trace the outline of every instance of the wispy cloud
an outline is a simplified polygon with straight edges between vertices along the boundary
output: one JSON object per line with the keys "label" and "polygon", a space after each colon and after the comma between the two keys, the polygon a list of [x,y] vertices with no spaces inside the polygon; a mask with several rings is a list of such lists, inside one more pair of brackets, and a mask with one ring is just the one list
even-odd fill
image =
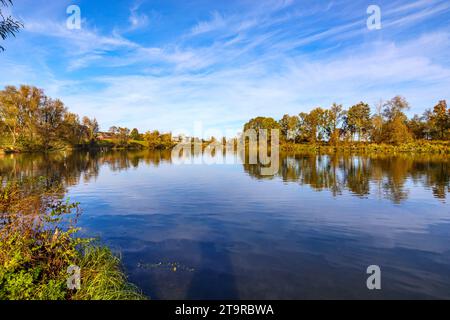
{"label": "wispy cloud", "polygon": [[[26,32],[31,40],[44,39],[37,49],[43,52],[38,64],[33,65],[24,60],[18,61],[12,53],[6,52],[7,59],[0,61],[0,67],[12,70],[11,77],[0,76],[0,84],[27,82],[40,85],[63,99],[75,112],[98,117],[104,130],[114,123],[144,129],[158,128],[166,130],[188,127],[200,119],[206,126],[238,129],[244,121],[257,115],[281,117],[283,113],[295,114],[318,105],[327,106],[336,101],[347,106],[360,100],[370,103],[399,94],[405,95],[412,103],[414,112],[420,112],[440,99],[450,99],[450,57],[446,54],[450,48],[450,31],[445,23],[450,4],[446,0],[381,1],[383,29],[373,32],[366,29],[366,2],[357,0],[350,3],[306,1],[266,0],[255,2],[245,2],[225,10],[217,5],[199,15],[208,19],[187,19],[185,11],[178,13],[178,20],[165,21],[164,29],[150,28],[150,12],[140,1],[126,8],[123,20],[101,29],[90,16],[81,30],[67,30],[62,20],[28,19]],[[170,20],[168,7],[162,6],[160,18]]]}
{"label": "wispy cloud", "polygon": [[191,33],[191,35],[197,35],[213,31],[222,28],[226,27],[226,22],[222,15],[218,12],[216,11],[212,13],[212,17],[211,20],[207,21],[202,21],[192,28]]}
{"label": "wispy cloud", "polygon": [[139,9],[142,4],[142,2],[138,2],[133,6],[131,7],[130,12],[129,20],[131,25],[128,31],[137,30],[135,29],[143,28],[147,26],[149,22],[149,18],[148,15],[139,12]]}

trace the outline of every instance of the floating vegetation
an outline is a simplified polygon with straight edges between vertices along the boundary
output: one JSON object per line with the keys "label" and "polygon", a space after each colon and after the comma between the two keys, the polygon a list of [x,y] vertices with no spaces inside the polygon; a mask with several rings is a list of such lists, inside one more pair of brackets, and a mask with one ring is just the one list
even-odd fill
{"label": "floating vegetation", "polygon": [[177,262],[160,262],[151,264],[147,263],[143,263],[139,262],[137,265],[138,268],[147,269],[161,269],[166,271],[177,272],[193,272],[196,270],[193,268],[189,267]]}

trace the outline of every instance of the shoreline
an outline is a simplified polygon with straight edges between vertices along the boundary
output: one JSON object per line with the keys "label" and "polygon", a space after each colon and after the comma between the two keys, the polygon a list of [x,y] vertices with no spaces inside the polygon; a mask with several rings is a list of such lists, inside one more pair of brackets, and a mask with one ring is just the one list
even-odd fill
{"label": "shoreline", "polygon": [[[354,143],[345,143],[338,145],[297,143],[280,143],[280,151],[290,153],[303,152],[326,153],[336,153],[340,152],[353,154],[366,153],[404,153],[427,154],[437,154],[450,155],[450,141],[419,141],[411,143],[407,143],[396,145],[358,142]],[[37,154],[70,151],[141,151],[145,150],[154,151],[170,151],[176,146],[174,145],[168,148],[150,148],[142,143],[133,142],[125,146],[116,144],[111,142],[92,145],[80,145],[55,149],[43,150],[25,150],[5,148],[0,147],[0,155],[17,154]],[[202,149],[205,149],[206,145],[202,145]]]}

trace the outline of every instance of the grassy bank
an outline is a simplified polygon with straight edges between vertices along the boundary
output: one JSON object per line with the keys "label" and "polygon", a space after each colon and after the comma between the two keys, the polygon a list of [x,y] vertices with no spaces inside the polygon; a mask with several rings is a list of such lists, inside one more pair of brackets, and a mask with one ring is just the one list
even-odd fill
{"label": "grassy bank", "polygon": [[170,149],[175,145],[154,148],[149,146],[148,142],[144,141],[136,140],[130,140],[125,143],[120,141],[116,139],[105,139],[103,140],[98,140],[90,143],[88,142],[82,144],[78,144],[74,145],[64,144],[56,145],[49,149],[43,149],[38,146],[30,147],[32,146],[18,146],[20,145],[14,147],[10,144],[5,143],[3,144],[0,143],[0,154],[17,153],[40,153],[57,151],[80,150],[96,150],[100,149],[105,150],[141,150],[150,149],[163,150]]}
{"label": "grassy bank", "polygon": [[[92,240],[78,237],[76,223],[80,213],[78,205],[62,201],[63,189],[58,186],[49,186],[49,182],[45,178],[6,183],[0,186],[0,299],[9,300],[87,300],[91,299],[100,300],[146,299],[135,286],[129,283],[121,267],[120,259],[107,248],[95,244]],[[80,267],[81,284],[78,290],[69,289],[67,281],[72,274],[67,272],[70,266]]]}
{"label": "grassy bank", "polygon": [[334,146],[322,144],[294,144],[286,143],[281,145],[281,150],[285,152],[313,152],[332,153],[336,152],[359,153],[383,153],[387,154],[398,153],[411,153],[450,154],[450,141],[416,141],[416,142],[394,145],[385,144],[363,143],[353,143],[341,144],[337,146]]}

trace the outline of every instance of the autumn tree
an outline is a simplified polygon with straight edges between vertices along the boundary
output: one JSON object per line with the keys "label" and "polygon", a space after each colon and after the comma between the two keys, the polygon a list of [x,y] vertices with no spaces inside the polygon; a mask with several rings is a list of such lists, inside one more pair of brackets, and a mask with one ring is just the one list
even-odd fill
{"label": "autumn tree", "polygon": [[119,144],[123,145],[127,145],[130,139],[130,129],[129,129],[125,127],[119,127],[118,130],[117,137]]}
{"label": "autumn tree", "polygon": [[59,100],[54,100],[47,97],[42,107],[38,109],[37,115],[36,124],[37,133],[40,138],[41,142],[41,146],[46,150],[50,149],[51,144],[61,138],[60,135],[63,129],[64,115],[67,111],[63,103]]}
{"label": "autumn tree", "polygon": [[267,130],[268,137],[269,142],[271,138],[271,134],[272,130],[279,130],[280,128],[280,124],[272,118],[268,117],[258,117],[253,119],[252,119],[244,125],[244,132],[251,129],[255,130],[257,135],[258,135],[258,139],[268,139],[264,137],[261,130]]}
{"label": "autumn tree", "polygon": [[370,131],[372,122],[371,121],[371,113],[369,105],[363,102],[361,102],[349,108],[347,113],[346,120],[346,125],[348,130],[349,130],[353,138],[355,134],[357,134],[359,143],[362,139],[367,140],[368,134]]}
{"label": "autumn tree", "polygon": [[291,116],[287,114],[283,116],[283,117],[279,122],[282,137],[287,141],[295,141],[296,138],[298,133],[299,122],[299,118],[296,116]]}
{"label": "autumn tree", "polygon": [[137,128],[135,128],[131,131],[130,136],[130,138],[133,140],[141,140],[141,136]]}
{"label": "autumn tree", "polygon": [[346,112],[343,110],[343,106],[334,103],[329,110],[326,110],[325,117],[325,130],[330,144],[335,145],[339,143],[342,131],[341,127],[344,120]]}
{"label": "autumn tree", "polygon": [[44,94],[43,90],[30,86],[23,85],[18,88],[11,86],[5,87],[5,89],[0,91],[0,121],[2,129],[1,133],[3,142],[10,146],[13,149],[17,149],[31,151],[46,151],[54,147],[62,146],[66,144],[74,145],[82,142],[84,135],[88,133],[86,127],[81,124],[77,115],[68,112],[62,101],[48,97]]}
{"label": "autumn tree", "polygon": [[408,119],[404,112],[410,108],[409,104],[406,99],[400,96],[396,96],[384,104],[383,117],[385,118],[385,122],[383,126],[383,141],[392,144],[398,144],[410,141],[413,138],[407,126]]}
{"label": "autumn tree", "polygon": [[109,129],[109,133],[114,136],[117,135],[118,131],[119,131],[117,126],[111,126]]}
{"label": "autumn tree", "polygon": [[425,116],[420,116],[416,114],[413,118],[408,121],[408,126],[415,140],[416,139],[429,139],[429,133],[430,131]]}
{"label": "autumn tree", "polygon": [[85,116],[82,121],[82,122],[85,127],[88,141],[89,140],[92,144],[97,138],[97,137],[99,130],[99,125],[96,119],[95,118],[91,119]]}
{"label": "autumn tree", "polygon": [[431,128],[433,137],[437,139],[443,140],[448,138],[448,132],[450,128],[450,109],[447,109],[447,104],[445,100],[442,100],[435,106],[430,114],[429,113],[428,119],[430,123]]}
{"label": "autumn tree", "polygon": [[305,113],[303,112],[299,114],[299,134],[300,140],[307,141],[311,143],[315,143],[323,140],[327,133],[326,126],[326,110],[319,107],[314,109],[309,113]]}

